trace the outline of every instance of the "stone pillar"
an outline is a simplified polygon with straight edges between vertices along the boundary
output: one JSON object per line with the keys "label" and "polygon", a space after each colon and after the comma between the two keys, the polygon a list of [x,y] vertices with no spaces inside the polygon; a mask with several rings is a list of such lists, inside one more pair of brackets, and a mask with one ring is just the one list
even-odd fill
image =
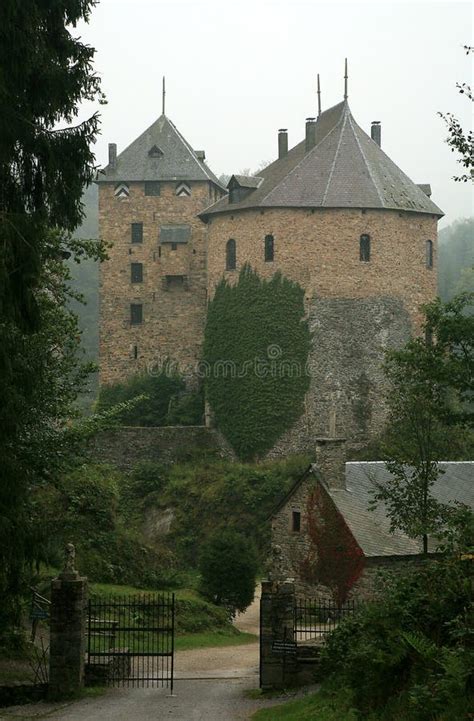
{"label": "stone pillar", "polygon": [[51,584],[50,646],[50,662],[49,695],[53,698],[70,695],[78,691],[84,684],[85,638],[86,629],[85,624],[87,597],[87,579],[80,576],[74,566],[75,550],[71,543],[66,548],[66,561],[65,568]]}
{"label": "stone pillar", "polygon": [[262,586],[261,609],[260,668],[261,672],[261,686],[262,690],[281,689],[294,685],[297,680],[297,667],[296,648],[292,649],[294,645],[294,620],[295,586],[293,582],[287,581],[263,581]]}

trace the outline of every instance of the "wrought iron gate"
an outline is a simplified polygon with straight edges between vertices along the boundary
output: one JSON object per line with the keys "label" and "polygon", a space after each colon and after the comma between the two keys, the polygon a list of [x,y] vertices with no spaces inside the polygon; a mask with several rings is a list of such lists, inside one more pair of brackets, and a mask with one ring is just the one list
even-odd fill
{"label": "wrought iron gate", "polygon": [[174,661],[175,599],[174,594],[144,594],[132,596],[112,597],[107,599],[89,600],[88,610],[87,649],[88,669],[95,679],[102,678],[104,682],[111,685],[136,687],[167,686],[173,692]]}

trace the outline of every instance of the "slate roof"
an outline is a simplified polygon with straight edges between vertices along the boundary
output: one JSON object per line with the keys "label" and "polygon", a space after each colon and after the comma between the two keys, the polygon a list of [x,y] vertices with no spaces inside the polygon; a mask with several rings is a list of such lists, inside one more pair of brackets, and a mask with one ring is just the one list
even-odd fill
{"label": "slate roof", "polygon": [[[371,499],[374,482],[383,483],[391,477],[384,462],[346,462],[346,489],[331,488],[323,481],[324,486],[347,524],[350,530],[366,557],[379,557],[399,555],[412,555],[422,553],[422,541],[412,539],[400,531],[391,534],[389,521],[384,504],[378,504],[374,511],[369,511],[368,506]],[[440,475],[432,489],[433,497],[440,502],[452,505],[457,501],[474,509],[474,460],[464,462],[440,462],[440,466],[444,473]],[[296,490],[311,473],[316,482],[321,482],[321,474],[316,464],[312,464],[302,478],[298,480],[275,510],[273,515],[286,504]],[[435,539],[429,539],[429,550],[435,552],[437,544]]]}
{"label": "slate roof", "polygon": [[[390,523],[383,504],[378,504],[374,511],[369,511],[368,507],[374,482],[383,483],[391,477],[384,462],[347,462],[346,467],[346,490],[331,488],[327,489],[337,508],[343,516],[353,535],[366,557],[400,555],[408,555],[422,553],[422,541],[411,539],[400,531],[390,533]],[[440,462],[440,466],[444,473],[440,475],[432,488],[432,496],[440,502],[451,505],[456,501],[463,503],[474,509],[474,462]],[[437,544],[435,539],[429,539],[429,550],[434,551]]]}
{"label": "slate roof", "polygon": [[264,178],[257,189],[237,203],[229,204],[229,197],[224,197],[201,213],[201,218],[205,221],[211,215],[223,212],[234,212],[240,209],[260,207],[382,208],[426,213],[442,216],[442,212],[418,186],[407,177],[383,151],[357,124],[352,115],[347,101],[343,101],[322,113],[315,124],[316,144],[307,152],[304,140],[289,151],[286,156],[280,158],[258,173]]}
{"label": "slate roof", "polygon": [[[195,151],[189,144],[166,115],[162,115],[122,152],[117,157],[116,167],[112,169],[109,164],[98,174],[97,182],[186,180],[190,181],[207,180],[222,188],[221,183],[208,167],[203,160],[199,159]],[[162,152],[156,157],[148,153],[155,146]]]}

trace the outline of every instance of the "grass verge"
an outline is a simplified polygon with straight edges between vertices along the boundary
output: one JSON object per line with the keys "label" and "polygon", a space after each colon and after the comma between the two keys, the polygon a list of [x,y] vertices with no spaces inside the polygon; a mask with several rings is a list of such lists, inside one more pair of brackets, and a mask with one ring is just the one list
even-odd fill
{"label": "grass verge", "polygon": [[349,695],[343,690],[337,692],[321,691],[302,699],[287,702],[281,705],[257,711],[252,717],[252,721],[317,721],[353,721],[357,721],[360,717],[351,706]]}

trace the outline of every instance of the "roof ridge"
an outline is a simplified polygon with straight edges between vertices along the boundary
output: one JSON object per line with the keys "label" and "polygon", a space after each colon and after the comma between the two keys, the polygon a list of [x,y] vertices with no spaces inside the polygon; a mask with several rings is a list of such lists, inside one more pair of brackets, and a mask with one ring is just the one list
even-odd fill
{"label": "roof ridge", "polygon": [[342,141],[342,138],[345,126],[347,122],[348,112],[348,105],[349,104],[345,103],[344,110],[344,120],[341,128],[340,135],[336,150],[327,182],[325,191],[324,192],[321,203],[321,206],[324,206],[325,202],[333,175],[336,162]]}
{"label": "roof ridge", "polygon": [[384,206],[384,200],[382,194],[376,181],[361,145],[355,128],[352,122],[352,116],[350,113],[349,121],[358,147],[371,180],[374,186],[380,201]]}
{"label": "roof ridge", "polygon": [[[293,174],[300,166],[306,158],[313,154],[316,150],[331,134],[338,127],[342,119],[342,115],[338,121],[314,147],[304,154],[300,161],[292,168],[290,172],[285,175],[280,182],[271,189],[267,194],[268,195],[263,196],[259,202],[262,203],[274,192],[279,188],[281,184]],[[329,108],[327,112],[333,108]],[[299,144],[293,147],[296,148]],[[301,143],[305,142],[304,139]]]}
{"label": "roof ridge", "polygon": [[183,144],[190,152],[195,162],[205,173],[208,179],[215,182],[210,176],[207,167],[202,164],[197,157],[195,152],[192,147],[180,132],[172,121],[166,116],[164,116],[176,134]]}

